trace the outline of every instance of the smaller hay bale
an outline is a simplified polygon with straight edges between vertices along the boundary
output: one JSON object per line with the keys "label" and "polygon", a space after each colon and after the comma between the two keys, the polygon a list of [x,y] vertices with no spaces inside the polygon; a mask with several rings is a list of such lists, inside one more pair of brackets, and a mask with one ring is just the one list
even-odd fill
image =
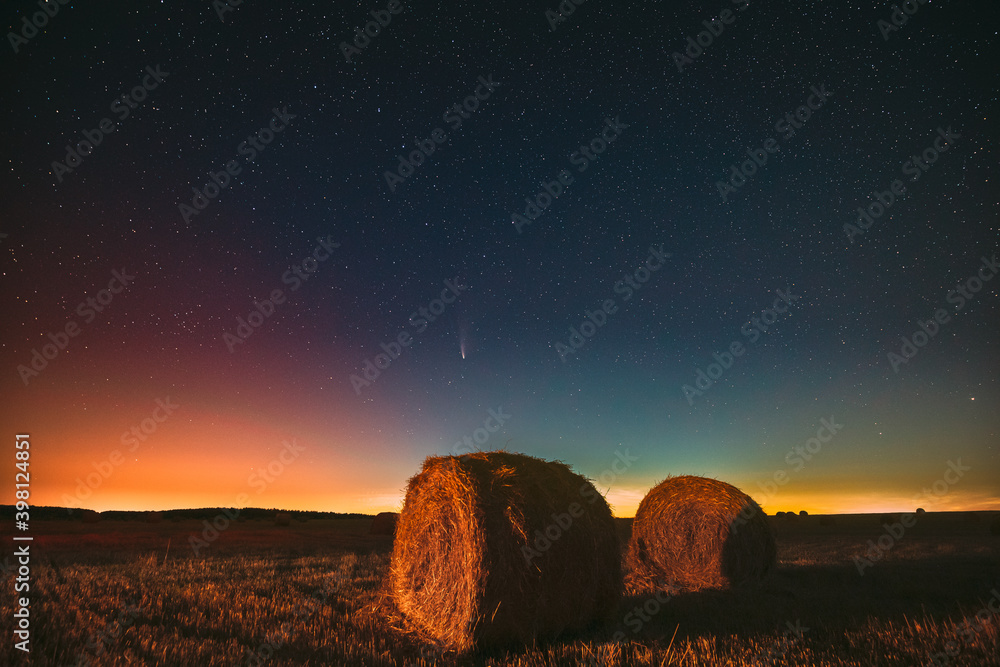
{"label": "smaller hay bale", "polygon": [[564,464],[508,452],[498,451],[426,458],[421,471],[409,480],[404,506],[399,517],[387,584],[393,600],[408,626],[425,639],[461,653],[480,648],[531,644],[540,639],[583,630],[614,617],[621,591],[621,555],[616,526],[607,502],[589,481]]}
{"label": "smaller hay bale", "polygon": [[[655,591],[665,583],[683,590],[693,591],[712,588],[725,589],[747,582],[758,581],[776,567],[776,547],[774,537],[765,514],[754,500],[734,486],[718,480],[694,476],[668,477],[649,492],[637,508],[626,558],[626,590],[634,595]],[[784,517],[793,519],[796,514],[789,512]]]}
{"label": "smaller hay bale", "polygon": [[381,512],[374,517],[371,524],[369,534],[374,535],[388,536],[395,535],[399,514],[394,512]]}

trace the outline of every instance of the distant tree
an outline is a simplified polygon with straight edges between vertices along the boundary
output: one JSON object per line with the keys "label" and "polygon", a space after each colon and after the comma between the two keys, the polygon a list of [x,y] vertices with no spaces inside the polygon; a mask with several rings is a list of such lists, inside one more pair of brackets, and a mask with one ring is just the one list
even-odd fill
{"label": "distant tree", "polygon": [[808,516],[808,512],[804,510],[802,510],[799,512],[799,516],[804,517]]}
{"label": "distant tree", "polygon": [[785,516],[786,514],[786,512],[782,511],[778,511],[775,515],[776,518],[781,518]]}

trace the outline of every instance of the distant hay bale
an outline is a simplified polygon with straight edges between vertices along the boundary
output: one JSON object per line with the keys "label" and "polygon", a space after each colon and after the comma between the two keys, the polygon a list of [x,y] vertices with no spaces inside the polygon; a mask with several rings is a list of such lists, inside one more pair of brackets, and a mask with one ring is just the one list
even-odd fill
{"label": "distant hay bale", "polygon": [[805,510],[800,510],[798,514],[799,514],[800,517],[806,517],[808,516],[808,512]]}
{"label": "distant hay bale", "polygon": [[783,518],[786,516],[786,512],[782,511],[778,511],[775,515],[776,518]]}
{"label": "distant hay bale", "polygon": [[608,504],[591,483],[564,464],[513,453],[496,451],[427,458],[420,472],[409,480],[404,506],[399,517],[387,584],[391,597],[411,628],[441,646],[463,652],[476,648],[528,643],[609,620],[615,612],[621,589],[621,554],[616,527]]}
{"label": "distant hay bale", "polygon": [[394,535],[395,533],[399,514],[394,512],[381,512],[375,516],[371,524],[369,532],[372,535]]}
{"label": "distant hay bale", "polygon": [[92,510],[82,510],[82,521],[85,523],[91,524],[100,522],[101,518],[100,513]]}
{"label": "distant hay bale", "polygon": [[926,512],[924,508],[917,508],[916,510],[916,514],[919,515],[924,515]]}
{"label": "distant hay bale", "polygon": [[[774,537],[765,515],[754,500],[732,485],[713,479],[694,476],[669,477],[652,489],[640,503],[634,520],[626,558],[626,590],[638,594],[662,588],[664,584],[673,585],[683,590],[698,590],[710,588],[729,588],[744,582],[760,580],[776,566],[776,549]],[[795,518],[794,513],[788,512],[784,517]]]}
{"label": "distant hay bale", "polygon": [[288,527],[291,523],[291,518],[289,514],[281,512],[275,514],[274,523],[277,527],[278,526]]}

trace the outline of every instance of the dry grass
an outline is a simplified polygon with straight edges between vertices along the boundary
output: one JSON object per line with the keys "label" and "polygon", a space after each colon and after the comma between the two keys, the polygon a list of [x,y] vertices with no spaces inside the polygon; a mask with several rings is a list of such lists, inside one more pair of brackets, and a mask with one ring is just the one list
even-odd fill
{"label": "dry grass", "polygon": [[[779,549],[779,569],[759,587],[679,594],[651,614],[649,596],[626,596],[614,611],[612,627],[546,643],[462,656],[425,645],[387,625],[378,605],[380,583],[389,571],[390,548],[385,538],[368,536],[370,519],[318,519],[290,528],[274,527],[271,520],[250,521],[229,529],[199,558],[183,545],[189,532],[201,530],[201,521],[188,520],[151,525],[136,521],[104,521],[92,527],[77,521],[35,521],[31,587],[32,655],[26,661],[9,641],[0,646],[0,664],[65,665],[220,665],[423,667],[508,667],[757,666],[904,667],[932,665],[931,657],[950,649],[949,666],[1000,665],[1000,614],[982,613],[997,588],[1000,541],[989,533],[990,515],[975,525],[961,518],[928,512],[880,562],[860,577],[850,559],[882,532],[872,516],[838,516],[836,525],[821,526],[817,516],[788,522],[772,519]],[[12,618],[12,594],[0,596],[0,617]],[[0,540],[10,542],[12,524],[0,525]],[[8,572],[0,582],[9,591],[14,577]],[[172,544],[164,565],[167,540]]]}
{"label": "dry grass", "polygon": [[774,568],[776,556],[775,541],[767,518],[755,501],[734,486],[709,478],[690,476],[669,477],[652,489],[640,503],[634,522],[626,556],[626,589],[632,592],[655,591],[667,583],[685,590],[700,590],[710,588],[727,588],[751,581],[758,581]]}
{"label": "dry grass", "polygon": [[391,597],[409,624],[421,634],[447,648],[466,651],[478,646],[532,643],[538,639],[582,630],[606,618],[616,605],[621,586],[620,551],[615,525],[608,505],[588,480],[572,472],[566,465],[508,452],[482,452],[460,457],[430,457],[410,482],[396,533],[390,577]]}

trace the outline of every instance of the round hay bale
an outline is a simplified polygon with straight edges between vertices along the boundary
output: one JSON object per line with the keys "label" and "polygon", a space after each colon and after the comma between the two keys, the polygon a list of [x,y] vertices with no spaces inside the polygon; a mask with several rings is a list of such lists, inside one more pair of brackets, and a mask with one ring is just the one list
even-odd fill
{"label": "round hay bale", "polygon": [[[665,584],[691,591],[712,588],[729,588],[744,582],[760,580],[776,566],[776,549],[774,537],[765,515],[754,500],[732,485],[713,479],[694,476],[669,477],[652,489],[641,502],[637,510],[626,557],[626,589],[631,593],[640,594],[659,589]],[[785,517],[796,517],[790,511]]]}
{"label": "round hay bale", "polygon": [[371,524],[369,534],[372,535],[383,535],[387,536],[395,534],[399,514],[394,512],[381,512],[375,516]]}
{"label": "round hay bale", "polygon": [[398,521],[388,581],[389,592],[408,625],[426,639],[459,652],[490,646],[525,644],[606,621],[615,613],[621,589],[621,556],[616,527],[608,504],[591,483],[564,464],[518,454],[498,451],[426,458],[421,471],[409,480],[404,506]]}

